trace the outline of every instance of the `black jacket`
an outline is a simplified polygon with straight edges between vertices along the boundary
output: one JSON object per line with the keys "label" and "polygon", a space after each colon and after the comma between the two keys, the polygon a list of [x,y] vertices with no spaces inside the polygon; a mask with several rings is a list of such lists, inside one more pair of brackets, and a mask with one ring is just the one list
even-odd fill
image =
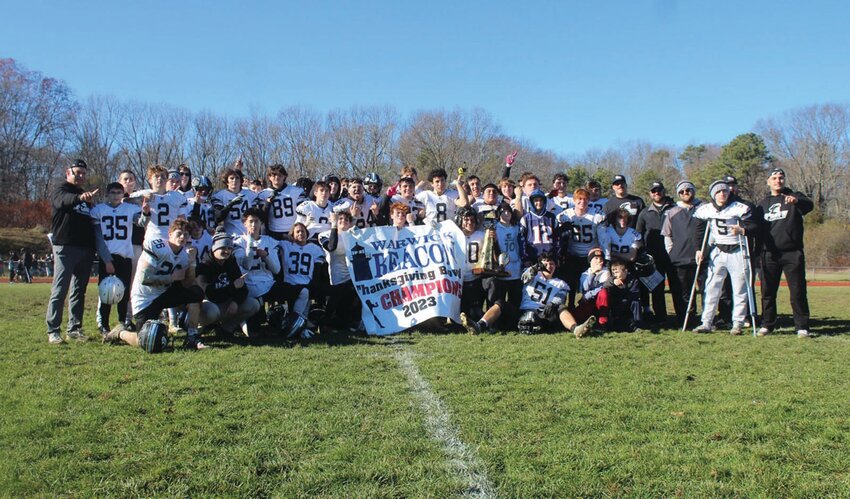
{"label": "black jacket", "polygon": [[208,300],[214,303],[219,304],[232,300],[238,303],[243,302],[249,294],[246,284],[237,289],[232,283],[243,274],[233,254],[221,264],[210,255],[198,265],[196,273],[200,284],[205,293]]}
{"label": "black jacket", "polygon": [[662,200],[663,204],[659,207],[652,203],[640,213],[635,229],[644,237],[645,247],[649,254],[653,256],[657,264],[665,265],[669,263],[670,259],[665,249],[664,243],[664,239],[661,232],[665,215],[674,205],[671,198],[665,196]]}
{"label": "black jacket", "polygon": [[90,206],[79,199],[79,195],[83,193],[83,189],[67,182],[62,182],[51,195],[52,206],[52,219],[51,228],[53,244],[61,246],[79,246],[96,249],[94,226],[90,213]]}
{"label": "black jacket", "polygon": [[[763,214],[764,230],[762,231],[765,251],[772,253],[786,251],[802,250],[804,245],[803,240],[804,225],[803,216],[812,211],[814,206],[812,201],[802,193],[790,191],[786,186],[778,196],[767,196],[759,205],[760,210]],[[786,204],[784,198],[788,195],[797,197],[797,204]]]}

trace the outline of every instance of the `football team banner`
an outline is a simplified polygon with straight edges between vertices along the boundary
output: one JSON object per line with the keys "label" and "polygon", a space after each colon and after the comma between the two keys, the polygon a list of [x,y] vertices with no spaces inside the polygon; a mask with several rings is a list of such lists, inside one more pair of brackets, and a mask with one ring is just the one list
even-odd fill
{"label": "football team banner", "polygon": [[362,319],[368,333],[374,335],[389,335],[405,330],[433,317],[448,317],[459,323],[460,300],[463,284],[462,274],[465,260],[465,236],[452,221],[444,221],[435,228],[427,225],[398,229],[394,227],[374,227],[361,230],[355,229],[342,234],[347,252],[347,261],[352,281],[362,303]]}

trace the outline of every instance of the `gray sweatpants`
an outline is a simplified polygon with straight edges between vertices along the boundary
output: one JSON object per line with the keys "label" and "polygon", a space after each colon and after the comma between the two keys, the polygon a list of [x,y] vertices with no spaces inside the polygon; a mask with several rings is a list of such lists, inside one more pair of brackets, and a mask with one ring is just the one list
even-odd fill
{"label": "gray sweatpants", "polygon": [[53,249],[54,255],[54,278],[46,316],[48,333],[60,333],[64,303],[70,289],[68,330],[81,329],[83,318],[85,294],[92,268],[95,253],[93,249],[79,246],[66,246],[54,245]]}

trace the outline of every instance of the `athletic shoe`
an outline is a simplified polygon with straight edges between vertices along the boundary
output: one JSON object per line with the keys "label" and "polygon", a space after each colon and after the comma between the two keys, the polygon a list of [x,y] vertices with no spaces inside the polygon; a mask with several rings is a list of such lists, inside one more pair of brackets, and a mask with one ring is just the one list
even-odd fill
{"label": "athletic shoe", "polygon": [[746,328],[750,328],[752,324],[751,323],[749,319],[745,319],[744,324],[743,322],[743,327]]}
{"label": "athletic shoe", "polygon": [[701,324],[694,329],[693,328],[693,332],[698,334],[703,333],[710,333],[714,330],[711,326],[703,325],[705,324]]}
{"label": "athletic shoe", "polygon": [[315,335],[315,333],[309,329],[303,329],[301,333],[300,334],[301,339],[303,339],[307,340],[313,338]]}
{"label": "athletic shoe", "polygon": [[108,331],[106,335],[103,336],[102,341],[104,343],[120,343],[120,333],[124,330],[125,326],[120,324],[115,326],[112,330]]}
{"label": "athletic shoe", "polygon": [[766,327],[762,327],[757,331],[756,335],[760,337],[763,337],[769,335],[772,331]]}
{"label": "athletic shoe", "polygon": [[813,336],[809,331],[804,329],[799,329],[801,330],[797,330],[797,336],[800,338],[809,338]]}
{"label": "athletic shoe", "polygon": [[106,336],[110,331],[110,329],[105,325],[100,325],[98,329],[99,333],[101,334],[102,338]]}
{"label": "athletic shoe", "polygon": [[64,343],[64,341],[62,337],[59,332],[55,332],[53,333],[49,333],[48,336],[48,342],[51,344],[60,344]]}
{"label": "athletic shoe", "polygon": [[135,323],[131,321],[126,321],[124,324],[124,330],[132,332],[136,332],[137,331]]}
{"label": "athletic shoe", "polygon": [[734,336],[741,335],[742,333],[742,327],[743,325],[739,323],[735,323],[732,327],[729,332],[729,334]]}
{"label": "athletic shoe", "polygon": [[209,347],[197,339],[187,339],[184,345],[185,348],[193,350],[201,350],[209,348]]}
{"label": "athletic shoe", "polygon": [[87,340],[87,338],[81,329],[73,329],[75,330],[68,331],[67,334],[67,338],[70,339],[78,340],[79,341],[83,341]]}
{"label": "athletic shoe", "polygon": [[576,338],[580,338],[586,335],[593,327],[596,323],[596,316],[591,316],[582,324],[575,327],[573,331]]}
{"label": "athletic shoe", "polygon": [[467,315],[461,311],[460,317],[462,326],[466,329],[468,333],[474,335],[480,333],[480,326],[477,322],[473,322],[469,320]]}

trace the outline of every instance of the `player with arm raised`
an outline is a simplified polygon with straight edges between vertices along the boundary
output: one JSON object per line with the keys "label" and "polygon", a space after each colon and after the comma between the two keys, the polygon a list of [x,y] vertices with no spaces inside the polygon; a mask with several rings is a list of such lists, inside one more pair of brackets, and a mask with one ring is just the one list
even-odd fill
{"label": "player with arm raised", "polygon": [[429,172],[428,179],[431,184],[432,190],[424,190],[415,195],[415,199],[424,206],[425,212],[424,222],[429,225],[433,222],[439,222],[455,219],[456,208],[467,206],[469,202],[466,191],[463,189],[461,177],[457,179],[458,190],[448,189],[447,174],[444,169],[436,169]]}
{"label": "player with arm raised", "polygon": [[170,228],[174,221],[180,218],[185,219],[188,212],[188,204],[185,197],[180,193],[173,190],[167,192],[166,187],[168,180],[168,171],[162,165],[156,165],[148,168],[147,177],[152,189],[139,191],[130,195],[131,199],[142,197],[142,214],[141,221],[145,226],[145,241],[149,242],[156,239],[167,240]]}

